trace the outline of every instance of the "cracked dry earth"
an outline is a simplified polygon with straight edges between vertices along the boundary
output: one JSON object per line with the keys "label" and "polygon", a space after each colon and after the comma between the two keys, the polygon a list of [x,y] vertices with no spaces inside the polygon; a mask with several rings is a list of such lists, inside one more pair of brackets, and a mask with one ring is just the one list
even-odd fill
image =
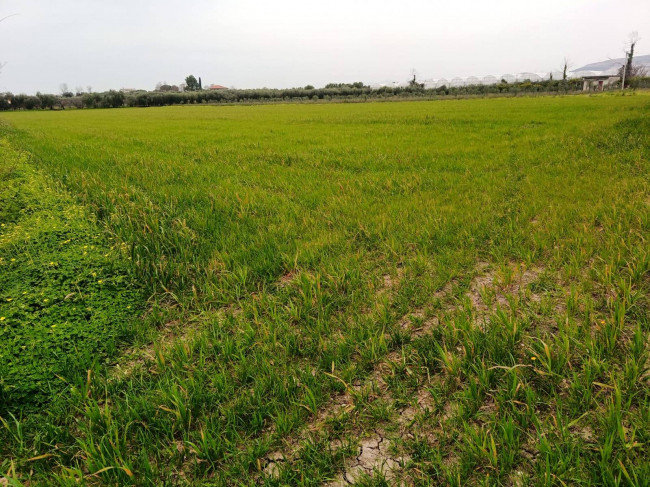
{"label": "cracked dry earth", "polygon": [[[346,459],[343,470],[338,477],[325,485],[329,487],[341,487],[355,484],[363,479],[380,474],[390,483],[401,485],[400,475],[410,460],[409,456],[399,451],[400,441],[416,436],[425,437],[430,444],[436,444],[436,432],[445,423],[458,414],[458,404],[448,401],[437,415],[427,420],[428,425],[420,424],[421,416],[434,410],[434,401],[426,386],[431,384],[424,383],[414,392],[412,404],[397,409],[397,415],[388,431],[378,427],[369,431],[359,432],[359,441],[355,455]],[[486,263],[479,263],[476,268],[477,275],[473,278],[464,297],[469,300],[478,326],[485,326],[489,315],[499,307],[506,308],[510,305],[509,298],[515,297],[537,303],[541,297],[534,293],[527,293],[528,285],[540,276],[544,270],[539,268],[529,269],[519,266],[510,266],[507,271],[509,278],[504,277]],[[287,444],[296,447],[305,434],[319,431],[329,419],[342,412],[352,410],[354,403],[354,396],[365,391],[389,404],[394,404],[383,377],[402,358],[398,352],[391,352],[373,369],[365,383],[352,384],[343,394],[333,397],[307,426],[300,437],[290,439]],[[438,316],[429,316],[427,308],[411,311],[399,324],[415,338],[422,338],[441,322]],[[295,452],[287,450],[286,454],[278,450],[261,459],[260,469],[265,476],[277,477],[282,466],[290,463]],[[434,299],[445,302],[442,313],[457,311],[462,305],[451,295],[456,284],[453,280],[434,295]],[[403,273],[398,272],[398,279],[384,278],[384,285],[380,292],[385,293],[396,287]],[[330,447],[334,452],[343,446],[339,440],[330,442]],[[458,460],[451,452],[446,459],[447,464]],[[420,319],[420,324],[416,327],[411,318]],[[432,376],[431,381],[442,380]]]}
{"label": "cracked dry earth", "polygon": [[346,464],[345,470],[339,479],[329,484],[330,487],[340,487],[355,483],[366,476],[371,476],[377,472],[383,474],[386,480],[392,480],[394,472],[408,460],[407,458],[397,458],[392,455],[390,451],[390,442],[383,432],[375,429],[375,435],[368,438],[362,439],[358,450],[358,455]]}
{"label": "cracked dry earth", "polygon": [[[415,394],[416,399],[415,403],[400,410],[395,421],[398,430],[388,432],[380,428],[375,428],[370,434],[363,437],[359,443],[356,456],[346,462],[344,471],[333,481],[325,485],[329,487],[340,487],[354,484],[366,477],[372,477],[376,474],[381,474],[386,481],[398,482],[398,473],[410,462],[410,457],[392,446],[400,440],[413,437],[416,426],[416,416],[432,409],[433,405],[431,397],[424,387]],[[443,414],[444,418],[448,419],[454,411],[453,405],[448,404]],[[335,443],[330,446],[335,449],[341,445]],[[417,433],[429,435],[427,431],[422,430]],[[385,391],[382,398],[388,400],[388,395]],[[381,377],[378,382],[384,387]],[[430,437],[431,442],[435,439]]]}
{"label": "cracked dry earth", "polygon": [[[371,477],[376,473],[381,473],[387,481],[394,480],[394,473],[400,468],[404,467],[409,457],[396,455],[391,452],[391,443],[384,431],[376,429],[373,435],[362,439],[358,447],[357,455],[346,461],[344,472],[335,481],[328,483],[328,487],[341,487],[356,483],[366,477]],[[279,473],[279,467],[287,460],[281,452],[276,451],[266,457],[266,463],[261,470],[266,476],[276,477]],[[333,443],[333,449],[341,445]]]}

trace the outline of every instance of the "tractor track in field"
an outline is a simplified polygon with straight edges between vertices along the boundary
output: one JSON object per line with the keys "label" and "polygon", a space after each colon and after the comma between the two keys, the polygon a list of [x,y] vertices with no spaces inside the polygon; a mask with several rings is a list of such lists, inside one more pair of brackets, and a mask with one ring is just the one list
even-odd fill
{"label": "tractor track in field", "polygon": [[[427,389],[432,383],[423,383],[414,391],[412,404],[399,408],[393,421],[383,427],[377,426],[368,431],[357,430],[355,436],[360,438],[355,455],[347,459],[339,476],[326,485],[336,487],[352,484],[379,471],[387,481],[396,481],[410,460],[409,455],[400,451],[399,445],[405,438],[424,437],[430,443],[434,443],[444,424],[455,419],[460,407],[451,400],[437,406]],[[282,467],[289,467],[299,448],[300,442],[323,430],[330,419],[354,409],[355,396],[367,394],[374,399],[394,404],[383,376],[390,373],[402,359],[400,351],[392,351],[374,367],[364,382],[346,386],[346,391],[331,398],[299,434],[284,440],[284,448],[275,450],[259,460],[259,467],[263,476],[276,477]],[[463,297],[469,301],[477,326],[484,327],[490,314],[497,309],[510,306],[509,296],[539,302],[540,296],[535,293],[525,296],[526,288],[544,271],[540,268],[528,269],[521,266],[510,266],[512,273],[507,284],[500,282],[496,272],[487,263],[481,262],[476,266],[475,275]],[[442,315],[456,312],[463,303],[453,299],[453,289],[456,283],[453,279],[433,295],[433,301],[443,302],[442,308],[433,314],[425,307],[419,308],[403,317],[399,323],[400,327],[414,339],[420,339],[431,333],[434,328],[440,325]],[[386,275],[384,279],[384,286],[378,293],[383,295],[394,290],[400,281]],[[330,444],[331,451],[335,451],[343,446],[339,440],[333,440]],[[451,464],[459,460],[450,452],[447,461]],[[435,377],[431,381],[443,382],[444,370],[442,375]],[[420,418],[425,418],[427,423],[421,424]],[[432,414],[434,408],[440,411]]]}
{"label": "tractor track in field", "polygon": [[[450,401],[436,405],[427,389],[432,384],[424,382],[414,391],[412,403],[397,410],[394,420],[385,426],[380,425],[369,430],[359,429],[356,436],[360,438],[355,455],[346,459],[341,474],[327,485],[334,487],[348,485],[379,472],[389,481],[396,481],[403,473],[411,457],[402,451],[401,445],[406,439],[425,438],[428,443],[435,444],[446,423],[453,420],[458,413],[458,404]],[[453,296],[457,281],[453,279],[432,295],[434,306],[423,306],[408,313],[399,320],[399,327],[414,340],[422,339],[431,333],[446,317],[469,303],[477,326],[484,327],[489,316],[497,308],[505,308],[511,305],[509,297],[515,296],[535,302],[539,302],[539,295],[534,293],[526,298],[522,293],[544,270],[537,268],[531,269],[515,266],[508,284],[504,286],[497,275],[497,271],[484,261],[475,266],[475,275],[466,291],[460,299]],[[383,378],[404,360],[400,351],[391,351],[372,370],[365,381],[347,385],[345,392],[336,395],[320,408],[316,416],[297,434],[283,440],[284,447],[274,450],[258,460],[258,468],[261,476],[276,477],[282,468],[290,467],[302,441],[324,429],[329,420],[354,409],[356,397],[366,394],[374,401],[379,400],[394,405],[388,386]],[[114,368],[115,378],[128,376],[147,359],[155,361],[156,349],[160,354],[181,342],[188,342],[201,327],[201,319],[190,319],[183,322],[173,321],[166,324],[157,340],[132,352],[136,357]],[[375,292],[380,299],[396,291],[404,275],[403,267],[398,267],[394,276],[387,274],[381,278],[381,285]],[[242,313],[239,307],[232,305],[215,311],[215,316],[222,317],[228,313]],[[294,276],[287,274],[279,279],[277,284],[280,288],[289,285]],[[333,452],[343,447],[339,440],[334,440],[329,444]],[[447,459],[449,465],[458,461],[457,453],[450,452]],[[431,380],[442,382],[445,372]],[[265,434],[273,434],[275,429],[271,426]],[[462,353],[461,349],[449,353]]]}

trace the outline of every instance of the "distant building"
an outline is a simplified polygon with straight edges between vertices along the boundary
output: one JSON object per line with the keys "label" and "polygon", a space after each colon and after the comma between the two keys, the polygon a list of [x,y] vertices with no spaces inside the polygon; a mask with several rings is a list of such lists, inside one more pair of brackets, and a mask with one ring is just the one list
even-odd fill
{"label": "distant building", "polygon": [[[622,67],[626,62],[626,58],[620,58],[616,59],[611,59],[585,65],[572,71],[571,77],[583,79],[583,91],[603,91],[614,86],[621,86],[618,84],[621,80],[620,73]],[[650,72],[650,55],[643,55],[633,57],[633,66],[642,67]]]}
{"label": "distant building", "polygon": [[220,85],[216,84],[212,84],[205,89],[210,90],[221,90],[228,89],[227,87]]}
{"label": "distant building", "polygon": [[601,75],[590,75],[582,76],[583,84],[583,91],[603,91],[608,88],[617,84],[620,80],[619,76],[614,76],[606,74]]}

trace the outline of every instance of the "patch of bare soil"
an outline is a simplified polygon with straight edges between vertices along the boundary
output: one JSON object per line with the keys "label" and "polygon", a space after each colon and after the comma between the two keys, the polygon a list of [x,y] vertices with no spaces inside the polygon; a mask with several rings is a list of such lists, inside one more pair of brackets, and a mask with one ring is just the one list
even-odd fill
{"label": "patch of bare soil", "polygon": [[417,391],[414,404],[408,406],[399,413],[398,422],[401,425],[407,425],[413,421],[419,413],[426,411],[433,408],[433,401],[430,393],[423,387]]}
{"label": "patch of bare soil", "polygon": [[515,470],[510,476],[509,481],[506,485],[514,487],[525,487],[528,483],[525,474],[522,470]]}
{"label": "patch of bare soil", "polygon": [[284,287],[290,284],[296,276],[296,272],[292,271],[286,273],[279,278],[278,283],[277,282],[278,287]]}
{"label": "patch of bare soil", "polygon": [[[541,268],[528,269],[523,265],[512,264],[502,269],[495,269],[485,262],[479,262],[476,267],[476,275],[471,282],[466,295],[477,318],[477,322],[482,322],[499,308],[510,308],[510,299],[522,300],[527,299],[534,302],[538,302],[542,299],[539,294],[528,291],[529,285],[535,281],[542,272]],[[418,338],[427,334],[440,323],[441,314],[450,313],[458,308],[457,303],[448,302],[456,282],[451,281],[433,295],[433,303],[441,301],[445,304],[436,312],[422,308],[413,311],[403,318],[400,324],[403,329],[410,332],[412,338]]]}
{"label": "patch of bare soil", "polygon": [[471,283],[467,295],[479,321],[483,321],[486,317],[495,312],[497,308],[510,308],[510,299],[514,298],[519,300],[528,299],[534,302],[539,302],[541,298],[537,293],[531,293],[527,296],[528,287],[542,274],[542,268],[527,268],[522,264],[511,264],[504,268],[495,270],[486,265],[483,266],[483,273],[476,276]]}
{"label": "patch of bare soil", "polygon": [[279,473],[280,467],[286,460],[282,452],[278,451],[274,451],[266,456],[263,460],[260,461],[260,468],[263,473],[268,476],[273,477],[277,477]]}
{"label": "patch of bare soil", "polygon": [[377,473],[382,474],[387,481],[394,479],[396,471],[401,467],[403,467],[408,458],[398,456],[390,452],[390,441],[381,430],[376,430],[372,436],[362,439],[357,451],[357,456],[352,458],[339,478],[326,485],[333,487],[337,487],[346,486],[357,482],[367,476],[371,477]]}
{"label": "patch of bare soil", "polygon": [[396,269],[394,274],[384,274],[382,277],[381,285],[376,291],[376,295],[379,297],[392,292],[397,288],[402,279],[404,275],[404,267],[398,266]]}

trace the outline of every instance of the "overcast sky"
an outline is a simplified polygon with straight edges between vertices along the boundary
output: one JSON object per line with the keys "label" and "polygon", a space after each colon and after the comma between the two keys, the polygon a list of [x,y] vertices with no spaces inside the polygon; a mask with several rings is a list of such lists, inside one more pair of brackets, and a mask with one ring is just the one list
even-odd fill
{"label": "overcast sky", "polygon": [[420,79],[558,70],[565,55],[576,66],[623,55],[624,42],[632,30],[640,33],[637,54],[650,54],[650,0],[444,0],[333,0],[315,2],[307,0],[55,0],[0,0],[0,17],[17,14],[0,23],[0,61],[5,63],[0,76],[0,91],[25,92],[58,92],[62,82],[71,88],[92,86],[93,91],[124,88],[153,89],[157,82],[181,83],[188,74],[202,77],[203,85],[214,83],[241,88],[264,87],[322,86],[329,82],[404,82],[415,67]]}

